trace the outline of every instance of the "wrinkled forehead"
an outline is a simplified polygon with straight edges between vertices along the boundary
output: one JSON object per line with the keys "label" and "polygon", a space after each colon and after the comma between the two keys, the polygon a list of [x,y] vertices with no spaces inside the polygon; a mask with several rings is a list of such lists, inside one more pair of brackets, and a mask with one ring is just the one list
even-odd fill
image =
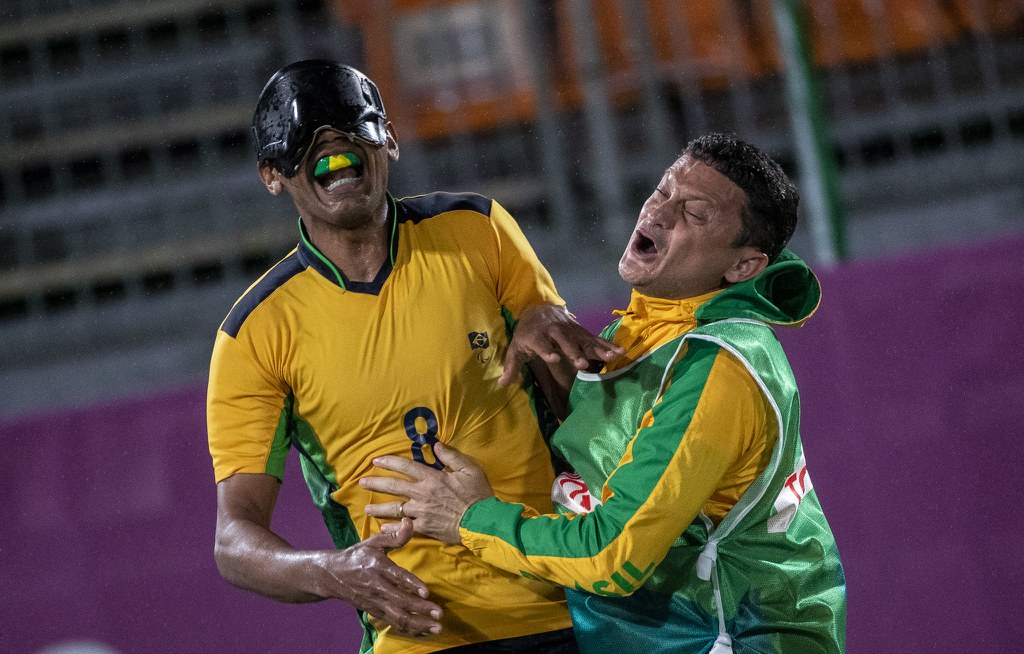
{"label": "wrinkled forehead", "polygon": [[683,155],[672,164],[665,172],[662,179],[662,184],[677,190],[690,199],[702,199],[712,202],[724,209],[734,207],[739,211],[746,204],[747,198],[744,190],[725,175],[709,165],[688,155]]}

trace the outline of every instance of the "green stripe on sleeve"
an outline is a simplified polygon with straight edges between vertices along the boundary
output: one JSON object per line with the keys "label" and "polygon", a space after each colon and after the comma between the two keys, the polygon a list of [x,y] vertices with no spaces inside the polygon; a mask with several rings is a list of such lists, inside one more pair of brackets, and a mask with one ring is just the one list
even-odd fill
{"label": "green stripe on sleeve", "polygon": [[289,395],[285,400],[285,404],[281,411],[266,463],[265,473],[283,481],[286,461],[291,442],[289,428],[293,397]]}

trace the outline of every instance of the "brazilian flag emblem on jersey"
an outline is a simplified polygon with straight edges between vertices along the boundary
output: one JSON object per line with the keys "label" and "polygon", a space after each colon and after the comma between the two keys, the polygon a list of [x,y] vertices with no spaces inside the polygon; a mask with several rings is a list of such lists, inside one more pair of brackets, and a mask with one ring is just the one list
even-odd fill
{"label": "brazilian flag emblem on jersey", "polygon": [[471,347],[472,350],[481,349],[485,349],[489,347],[489,337],[487,332],[469,332],[468,336]]}

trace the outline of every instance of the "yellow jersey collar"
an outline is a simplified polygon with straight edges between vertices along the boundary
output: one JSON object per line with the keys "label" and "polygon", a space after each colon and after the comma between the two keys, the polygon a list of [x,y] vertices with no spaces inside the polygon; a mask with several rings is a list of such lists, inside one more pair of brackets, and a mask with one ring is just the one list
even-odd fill
{"label": "yellow jersey collar", "polygon": [[694,297],[679,299],[666,299],[647,296],[634,289],[632,289],[630,303],[626,309],[613,311],[616,315],[625,316],[631,315],[643,320],[653,320],[669,322],[690,322],[695,320],[694,315],[699,308],[710,299],[722,292],[723,289],[717,289],[708,293]]}

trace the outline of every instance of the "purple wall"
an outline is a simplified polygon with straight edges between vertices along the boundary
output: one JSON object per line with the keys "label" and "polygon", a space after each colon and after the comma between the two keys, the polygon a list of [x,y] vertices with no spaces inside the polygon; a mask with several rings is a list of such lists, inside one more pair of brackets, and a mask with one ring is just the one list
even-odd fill
{"label": "purple wall", "polygon": [[[849,652],[919,652],[1016,651],[1024,640],[1022,512],[1016,477],[1024,462],[1024,345],[1016,338],[1024,322],[1023,238],[1001,243],[844,266],[821,275],[826,295],[818,315],[805,328],[782,333],[803,392],[805,448],[813,480],[839,542],[849,580]],[[203,388],[57,415],[32,417],[0,425],[5,473],[0,481],[0,652],[30,653],[64,638],[98,639],[122,652],[293,651],[320,649],[328,642],[338,652],[354,651],[358,636],[353,612],[340,603],[294,606],[278,604],[232,588],[217,575],[212,558],[215,494],[205,442]],[[274,524],[297,547],[328,547],[326,532],[292,464]],[[604,320],[591,312],[589,325]]]}
{"label": "purple wall", "polygon": [[[215,515],[215,489],[205,439],[204,388],[191,388],[172,394],[0,425],[6,472],[0,482],[0,562],[0,653],[30,653],[57,640],[90,638],[110,645],[123,654],[170,652],[316,651],[326,643],[336,644],[339,652],[356,652],[359,636],[354,612],[342,604],[282,605],[233,588],[219,577],[212,558]],[[290,466],[274,524],[296,547],[331,547],[319,513],[313,509],[296,463]]]}
{"label": "purple wall", "polygon": [[812,478],[838,540],[847,575],[849,608],[848,644],[850,652],[1020,652],[1024,638],[1024,548],[1019,537],[1024,525],[1019,478],[1024,465],[1024,285],[1024,239],[961,250],[944,250],[896,260],[858,263],[823,277],[824,298],[820,318],[784,336],[801,389],[804,414],[802,433]]}

